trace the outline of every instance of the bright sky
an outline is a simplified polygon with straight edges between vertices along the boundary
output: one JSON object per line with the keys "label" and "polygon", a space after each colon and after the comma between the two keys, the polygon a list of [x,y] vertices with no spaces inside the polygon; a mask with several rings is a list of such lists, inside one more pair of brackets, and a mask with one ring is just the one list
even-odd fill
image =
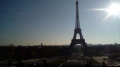
{"label": "bright sky", "polygon": [[[38,45],[42,43],[48,45],[59,45],[70,44],[71,40],[73,37],[75,25],[75,13],[76,8],[75,1],[77,0],[0,0],[0,45],[6,45],[10,44],[21,45]],[[119,3],[120,1],[120,0],[78,0],[79,2],[79,6],[80,24],[82,31],[83,37],[85,38],[86,42],[86,43],[95,44],[111,44],[116,43],[114,42],[120,43],[120,16],[110,16],[106,18],[106,17],[108,14],[108,12],[104,11],[98,11],[93,9],[95,9],[108,8],[112,2],[116,2]]]}

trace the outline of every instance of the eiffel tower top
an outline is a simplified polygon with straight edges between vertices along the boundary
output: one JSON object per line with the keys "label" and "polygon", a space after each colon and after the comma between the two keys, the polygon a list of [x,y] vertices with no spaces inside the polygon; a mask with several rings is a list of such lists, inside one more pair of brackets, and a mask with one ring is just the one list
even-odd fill
{"label": "eiffel tower top", "polygon": [[[84,39],[81,31],[79,20],[79,11],[78,4],[79,4],[78,0],[76,0],[76,14],[75,27],[75,31],[74,29],[75,33],[75,34],[79,33],[80,34],[80,38],[83,39]],[[73,38],[74,39],[76,39],[76,35],[74,35]]]}
{"label": "eiffel tower top", "polygon": [[79,13],[78,4],[78,0],[76,0],[76,19],[75,28],[79,29],[78,28],[80,29],[79,17]]}

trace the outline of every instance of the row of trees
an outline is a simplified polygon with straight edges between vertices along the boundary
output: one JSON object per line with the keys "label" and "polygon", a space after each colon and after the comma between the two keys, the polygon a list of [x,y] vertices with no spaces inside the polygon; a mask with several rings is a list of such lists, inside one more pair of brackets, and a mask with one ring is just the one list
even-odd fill
{"label": "row of trees", "polygon": [[95,46],[91,46],[90,45],[89,50],[90,55],[97,56],[109,54],[113,54],[118,53],[119,55],[120,51],[120,45],[93,45]]}
{"label": "row of trees", "polygon": [[39,58],[44,58],[49,57],[50,58],[51,57],[62,56],[66,53],[64,52],[68,49],[66,49],[67,47],[52,46],[2,46],[4,47],[0,47],[0,60],[9,59],[19,59],[17,58],[24,59]]}
{"label": "row of trees", "polygon": [[[57,57],[55,56],[59,57],[63,56],[64,57],[66,56],[68,49],[68,47],[66,46],[4,46],[2,47],[1,45],[0,50],[0,60],[9,59],[7,60],[11,59],[15,59],[19,58],[23,59],[38,58],[44,58],[49,57],[49,58],[53,57]],[[118,45],[102,45],[100,46],[96,45],[94,46],[89,46],[89,55],[92,56],[96,56],[100,55],[109,54],[119,53],[120,51],[120,46]]]}

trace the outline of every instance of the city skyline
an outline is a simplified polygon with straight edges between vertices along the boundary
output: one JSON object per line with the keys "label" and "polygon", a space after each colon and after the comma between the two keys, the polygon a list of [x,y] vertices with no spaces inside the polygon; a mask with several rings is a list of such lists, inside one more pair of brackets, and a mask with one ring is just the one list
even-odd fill
{"label": "city skyline", "polygon": [[[73,37],[73,35],[75,27],[76,6],[75,5],[76,0],[35,0],[37,1],[29,0],[22,0],[18,1],[14,0],[1,0],[0,3],[0,8],[1,6],[0,13],[0,45],[6,45],[10,44],[19,45],[38,45],[42,43],[48,45],[63,45],[70,44],[71,40]],[[110,6],[111,2],[115,2],[119,3],[120,1],[118,0],[99,0],[101,1],[91,0],[89,3],[89,0],[77,0],[79,1],[79,5],[80,27],[81,27],[83,36],[86,41],[86,43],[95,44],[107,44],[120,43],[120,30],[119,32],[120,26],[120,16],[110,16],[106,18],[106,16],[109,14],[104,10],[94,10],[96,9],[107,8]]]}

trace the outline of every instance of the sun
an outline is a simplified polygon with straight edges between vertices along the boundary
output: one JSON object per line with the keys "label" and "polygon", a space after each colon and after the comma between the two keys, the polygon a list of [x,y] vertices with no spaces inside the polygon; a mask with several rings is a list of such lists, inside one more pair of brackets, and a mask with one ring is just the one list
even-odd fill
{"label": "sun", "polygon": [[120,4],[118,3],[111,3],[109,7],[107,8],[99,8],[95,9],[97,8],[91,10],[100,11],[104,11],[109,14],[103,19],[105,20],[109,18],[115,16],[113,17],[117,17],[120,18]]}
{"label": "sun", "polygon": [[120,13],[120,5],[118,4],[114,4],[110,5],[110,7],[105,11],[107,11],[109,15],[119,15]]}

